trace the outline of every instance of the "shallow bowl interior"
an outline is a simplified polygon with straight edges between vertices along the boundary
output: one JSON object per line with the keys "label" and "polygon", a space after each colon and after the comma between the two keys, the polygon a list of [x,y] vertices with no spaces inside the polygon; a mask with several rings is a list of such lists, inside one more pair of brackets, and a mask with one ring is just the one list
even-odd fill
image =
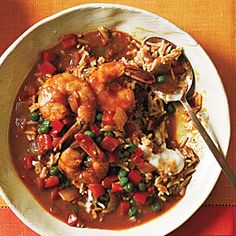
{"label": "shallow bowl interior", "polygon": [[24,223],[41,235],[68,235],[79,233],[81,236],[90,234],[97,235],[127,235],[127,236],[144,234],[151,235],[155,232],[155,235],[161,235],[169,233],[180,225],[185,221],[196,211],[209,195],[217,180],[220,170],[214,158],[207,148],[204,148],[203,157],[192,180],[189,185],[185,196],[175,207],[160,217],[141,226],[121,231],[109,231],[90,229],[83,229],[71,228],[64,223],[51,216],[50,214],[43,210],[23,184],[17,175],[10,160],[8,141],[8,129],[11,111],[15,96],[20,86],[26,75],[34,64],[38,59],[41,51],[53,46],[61,35],[72,32],[80,32],[92,30],[101,25],[111,28],[114,27],[132,34],[139,39],[149,36],[157,35],[163,37],[177,45],[182,46],[194,69],[198,76],[196,83],[201,90],[205,91],[204,98],[205,105],[208,111],[210,128],[224,153],[226,154],[229,142],[230,132],[229,116],[227,99],[220,79],[212,63],[206,54],[200,46],[193,38],[170,22],[156,15],[142,10],[124,6],[112,4],[89,4],[75,7],[56,14],[36,24],[28,30],[14,42],[2,56],[0,60],[0,94],[2,95],[0,101],[1,114],[0,121],[0,147],[1,153],[0,166],[2,166],[0,174],[0,193],[13,211]]}

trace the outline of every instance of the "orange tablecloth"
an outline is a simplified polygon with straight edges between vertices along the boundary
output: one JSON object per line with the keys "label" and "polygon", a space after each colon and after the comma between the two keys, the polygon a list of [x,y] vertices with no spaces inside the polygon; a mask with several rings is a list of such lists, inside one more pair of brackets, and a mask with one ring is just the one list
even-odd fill
{"label": "orange tablecloth", "polygon": [[[231,140],[229,150],[227,157],[230,165],[236,173],[236,165],[234,149],[236,148],[236,108],[236,100],[234,96],[236,88],[236,4],[235,0],[207,0],[180,0],[176,1],[166,0],[149,0],[141,1],[123,0],[119,1],[95,0],[50,0],[2,0],[0,8],[0,54],[25,30],[33,24],[46,17],[61,10],[80,4],[96,2],[109,2],[123,4],[145,9],[160,15],[170,20],[193,36],[204,48],[216,66],[221,77],[229,100],[231,124]],[[228,183],[225,177],[221,175],[220,179],[205,204],[208,205],[223,204],[236,204],[236,194]],[[16,219],[0,198],[0,235],[11,235],[15,234],[19,235],[18,231],[13,231],[19,228],[22,229],[21,235],[29,235],[29,231]],[[209,220],[211,209],[214,213],[216,208],[210,208],[205,206],[186,224],[180,228],[180,233],[194,235],[193,231],[188,231],[198,220],[197,216],[202,219],[202,214],[209,214]],[[235,209],[229,210],[229,207],[221,207],[222,214],[228,215],[228,220],[232,225],[228,227],[232,227],[235,220]],[[206,234],[222,235],[222,229],[228,228],[224,225],[216,223],[222,227],[214,228],[217,231],[195,231],[196,235],[208,233]],[[10,221],[4,221],[5,217],[9,217]],[[234,218],[232,217],[234,210]]]}

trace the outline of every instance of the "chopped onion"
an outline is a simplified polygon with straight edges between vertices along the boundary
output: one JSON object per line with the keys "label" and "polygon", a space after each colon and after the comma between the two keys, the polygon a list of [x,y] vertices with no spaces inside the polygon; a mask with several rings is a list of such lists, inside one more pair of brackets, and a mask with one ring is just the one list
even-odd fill
{"label": "chopped onion", "polygon": [[118,203],[116,195],[112,193],[110,193],[109,198],[110,196],[110,200],[106,209],[102,211],[104,214],[107,214],[115,210],[117,206]]}
{"label": "chopped onion", "polygon": [[123,109],[118,107],[116,110],[116,111],[113,117],[113,121],[114,121],[116,125],[119,130],[122,130],[124,126],[128,119],[128,117],[124,110]]}
{"label": "chopped onion", "polygon": [[74,200],[79,197],[78,190],[75,188],[65,188],[67,189],[63,189],[59,191],[59,195],[62,199],[62,200],[70,202]]}
{"label": "chopped onion", "polygon": [[39,148],[38,143],[35,139],[33,142],[32,140],[29,144],[29,146],[28,150],[30,154],[35,155],[41,155],[45,152],[43,151]]}

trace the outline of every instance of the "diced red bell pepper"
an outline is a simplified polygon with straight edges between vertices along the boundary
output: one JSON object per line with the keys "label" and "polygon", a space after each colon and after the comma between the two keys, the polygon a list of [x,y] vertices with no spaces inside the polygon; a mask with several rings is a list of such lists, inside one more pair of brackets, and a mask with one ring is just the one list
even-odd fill
{"label": "diced red bell pepper", "polygon": [[52,143],[52,137],[48,134],[41,134],[37,136],[37,141],[39,149],[43,151],[47,151],[52,149],[53,148]]}
{"label": "diced red bell pepper", "polygon": [[46,62],[53,63],[54,62],[56,58],[56,54],[52,52],[47,51],[43,51],[45,52],[42,52],[42,57],[45,63]]}
{"label": "diced red bell pepper", "polygon": [[113,119],[114,114],[115,113],[111,111],[107,111],[103,113],[102,118],[102,124],[105,125],[115,125],[115,123]]}
{"label": "diced red bell pepper", "polygon": [[60,189],[56,188],[51,192],[50,198],[51,197],[52,200],[56,200],[59,199],[59,190]]}
{"label": "diced red bell pepper", "polygon": [[64,125],[61,121],[57,120],[53,120],[55,121],[51,121],[50,125],[52,128],[50,132],[50,135],[54,137],[63,129]]}
{"label": "diced red bell pepper", "polygon": [[120,202],[120,215],[127,215],[128,211],[130,207],[130,203],[131,202],[127,201],[124,200]]}
{"label": "diced red bell pepper", "polygon": [[51,176],[45,179],[45,183],[44,187],[47,188],[49,188],[57,186],[59,183],[59,178],[56,176]]}
{"label": "diced red bell pepper", "polygon": [[43,75],[50,74],[54,74],[57,69],[55,66],[48,62],[45,62],[41,64],[38,68],[38,69],[42,74]]}
{"label": "diced red bell pepper", "polygon": [[138,147],[135,151],[131,156],[131,158],[137,158],[138,157],[143,158],[144,156],[144,151],[142,149]]}
{"label": "diced red bell pepper", "polygon": [[69,49],[77,45],[78,42],[77,41],[78,36],[75,34],[71,34],[73,33],[65,35],[61,38],[61,42],[64,49]]}
{"label": "diced red bell pepper", "polygon": [[142,192],[136,192],[133,197],[134,200],[142,204],[144,204],[146,201],[148,196],[148,192],[146,191]]}
{"label": "diced red bell pepper", "polygon": [[136,165],[138,168],[142,168],[144,165],[144,158],[143,160],[144,156],[144,151],[140,148],[138,147],[135,151],[131,156],[131,157],[133,161]]}
{"label": "diced red bell pepper", "polygon": [[118,159],[118,157],[115,153],[109,152],[107,151],[106,153],[109,159],[109,163],[117,163]]}
{"label": "diced red bell pepper", "polygon": [[104,188],[101,184],[89,184],[88,186],[94,196],[97,197],[101,196],[105,193]]}
{"label": "diced red bell pepper", "polygon": [[24,157],[23,162],[23,167],[27,170],[29,170],[33,168],[33,163],[32,165],[33,157],[30,155],[28,155]]}
{"label": "diced red bell pepper", "polygon": [[122,186],[118,183],[112,183],[112,186],[111,191],[114,193],[119,192],[123,192],[124,191],[124,187]]}
{"label": "diced red bell pepper", "polygon": [[107,176],[102,182],[102,186],[105,188],[110,188],[111,187],[113,182],[118,181],[118,176]]}
{"label": "diced red bell pepper", "polygon": [[43,188],[44,190],[45,180],[44,178],[38,178],[37,180],[39,188],[40,189],[42,190]]}
{"label": "diced red bell pepper", "polygon": [[70,214],[68,217],[67,224],[71,226],[76,226],[78,222],[78,218],[76,214],[74,213]]}
{"label": "diced red bell pepper", "polygon": [[172,67],[173,71],[175,74],[179,74],[183,72],[183,69],[182,64],[181,66],[178,62],[176,65]]}
{"label": "diced red bell pepper", "polygon": [[117,147],[118,147],[119,143],[120,142],[116,139],[110,136],[106,136],[102,141],[100,145],[101,145],[101,147],[108,151],[113,152],[114,152]]}
{"label": "diced red bell pepper", "polygon": [[96,137],[100,135],[101,135],[102,132],[96,124],[90,124],[90,130],[94,133]]}
{"label": "diced red bell pepper", "polygon": [[138,169],[142,168],[143,167],[145,163],[144,159],[138,156],[136,157],[135,158],[134,156],[133,161],[136,165]]}
{"label": "diced red bell pepper", "polygon": [[135,170],[131,170],[128,175],[128,179],[133,183],[136,185],[137,185],[142,181],[142,177],[139,171]]}

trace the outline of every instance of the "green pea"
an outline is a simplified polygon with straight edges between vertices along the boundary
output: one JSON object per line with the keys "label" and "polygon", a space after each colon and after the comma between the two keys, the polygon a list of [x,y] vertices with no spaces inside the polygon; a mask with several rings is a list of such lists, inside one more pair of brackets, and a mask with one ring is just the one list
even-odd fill
{"label": "green pea", "polygon": [[124,190],[127,192],[131,192],[133,189],[133,184],[130,182],[128,183],[124,186]]}
{"label": "green pea", "polygon": [[159,75],[157,78],[157,83],[162,84],[166,79],[163,75]]}
{"label": "green pea", "polygon": [[39,117],[39,116],[38,112],[32,112],[31,115],[31,120],[34,121],[38,121]]}
{"label": "green pea", "polygon": [[99,135],[96,139],[96,143],[99,144],[101,143],[102,139],[101,135],[100,137]]}
{"label": "green pea", "polygon": [[51,175],[55,175],[56,176],[60,173],[59,169],[55,166],[52,166],[49,171],[50,176]]}
{"label": "green pea", "polygon": [[128,150],[130,154],[134,153],[137,148],[137,147],[134,143],[130,143],[128,149]]}
{"label": "green pea", "polygon": [[109,131],[105,131],[103,134],[105,135],[103,136],[109,136],[113,137],[114,136],[113,132]]}
{"label": "green pea", "polygon": [[41,126],[38,130],[39,134],[48,134],[50,131],[50,127],[48,126]]}
{"label": "green pea", "polygon": [[71,185],[70,181],[68,179],[64,184],[65,189],[66,188],[69,188]]}
{"label": "green pea", "polygon": [[135,216],[137,212],[137,208],[135,206],[131,206],[129,209],[128,213],[130,217],[131,217]]}
{"label": "green pea", "polygon": [[42,116],[39,116],[38,122],[41,124],[43,123],[44,119]]}
{"label": "green pea", "polygon": [[152,211],[155,212],[160,211],[161,207],[159,203],[158,202],[154,202],[151,206]]}
{"label": "green pea", "polygon": [[95,136],[95,135],[92,131],[88,130],[87,130],[83,133],[86,135],[91,137],[92,138],[96,137]]}
{"label": "green pea", "polygon": [[118,174],[118,175],[121,179],[121,177],[126,177],[128,173],[126,173],[128,172],[123,169],[121,169]]}
{"label": "green pea", "polygon": [[130,156],[130,152],[126,150],[127,151],[123,151],[125,152],[123,153],[125,157],[126,157]]}
{"label": "green pea", "polygon": [[102,114],[100,113],[99,112],[96,116],[97,121],[102,121]]}
{"label": "green pea", "polygon": [[125,186],[128,182],[129,181],[127,177],[121,177],[120,180],[120,185]]}
{"label": "green pea", "polygon": [[50,121],[46,120],[45,119],[42,123],[42,126],[50,126]]}
{"label": "green pea", "polygon": [[41,133],[48,134],[50,131],[50,126],[41,126],[41,131],[44,131]]}
{"label": "green pea", "polygon": [[136,201],[133,199],[130,200],[131,205],[136,206]]}
{"label": "green pea", "polygon": [[141,191],[145,191],[146,190],[146,186],[145,183],[141,182],[138,184],[139,191],[140,190]]}
{"label": "green pea", "polygon": [[174,110],[174,106],[170,103],[169,103],[166,108],[166,109],[168,113],[172,113]]}

